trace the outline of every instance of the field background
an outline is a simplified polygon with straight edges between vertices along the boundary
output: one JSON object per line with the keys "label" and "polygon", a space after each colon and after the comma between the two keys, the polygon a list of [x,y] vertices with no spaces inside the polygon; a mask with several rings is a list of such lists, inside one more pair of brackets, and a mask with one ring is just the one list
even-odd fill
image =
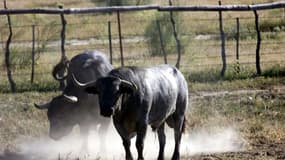
{"label": "field background", "polygon": [[[272,10],[259,11],[262,38],[261,49],[261,62],[262,76],[255,77],[255,59],[256,37],[254,25],[254,16],[252,12],[223,12],[224,22],[224,29],[227,37],[226,48],[228,67],[224,78],[220,77],[221,62],[218,17],[218,12],[181,12],[176,14],[177,22],[179,26],[178,33],[182,43],[184,52],[182,56],[181,69],[189,83],[190,101],[190,109],[188,115],[189,122],[187,126],[187,134],[199,129],[206,129],[209,133],[216,129],[219,130],[227,126],[232,126],[237,129],[245,141],[244,146],[246,151],[209,154],[205,153],[191,156],[192,159],[255,159],[266,160],[285,159],[284,149],[285,145],[285,62],[285,40],[284,36],[285,26],[285,9],[276,9]],[[34,103],[46,102],[60,93],[57,82],[52,78],[51,73],[53,66],[57,64],[60,59],[60,34],[61,28],[60,17],[56,15],[12,15],[13,32],[11,60],[13,77],[17,85],[17,93],[13,94],[9,93],[9,86],[4,65],[4,46],[8,35],[7,20],[6,16],[0,16],[0,38],[2,50],[0,50],[0,110],[0,150],[3,154],[0,159],[12,159],[18,156],[24,159],[20,153],[18,141],[19,137],[25,139],[42,137],[48,135],[48,122],[45,112],[36,110],[33,106]],[[108,20],[112,23],[114,66],[120,66],[118,38],[116,14],[97,14],[71,15],[66,15],[67,24],[66,41],[66,53],[69,58],[87,49],[94,49],[99,50],[109,55],[108,32]],[[124,54],[126,65],[146,66],[164,63],[161,53],[151,55],[146,30],[159,16],[168,16],[168,13],[158,13],[154,11],[141,11],[121,13]],[[7,0],[7,8],[20,8],[57,7],[62,4],[64,8],[79,7],[94,7],[103,4],[101,0],[53,0],[45,1],[27,0],[23,1]],[[30,80],[31,71],[30,66],[32,25],[36,25],[36,69],[35,82],[31,85]],[[237,62],[235,58],[235,41],[234,37],[236,25],[236,17],[240,18],[241,27],[240,58],[240,65],[241,71],[237,73]],[[203,0],[199,1],[178,0],[173,4],[181,5],[192,4],[190,5],[218,4],[218,1]],[[169,49],[168,60],[170,64],[176,64],[176,44],[171,42],[167,45]],[[221,4],[248,4],[268,2],[274,2],[270,0],[254,1],[241,0],[237,1],[227,0]],[[148,4],[156,4],[167,5],[167,1],[148,1]],[[190,159],[186,155],[184,159]]]}

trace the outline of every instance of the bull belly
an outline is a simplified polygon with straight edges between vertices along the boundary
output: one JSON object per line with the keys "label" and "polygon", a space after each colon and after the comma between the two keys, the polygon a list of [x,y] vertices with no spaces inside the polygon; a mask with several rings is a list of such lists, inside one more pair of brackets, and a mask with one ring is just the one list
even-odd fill
{"label": "bull belly", "polygon": [[170,109],[165,109],[165,108],[163,109],[151,110],[149,114],[148,123],[155,131],[163,122],[165,122],[167,118],[175,112],[175,107],[166,107]]}

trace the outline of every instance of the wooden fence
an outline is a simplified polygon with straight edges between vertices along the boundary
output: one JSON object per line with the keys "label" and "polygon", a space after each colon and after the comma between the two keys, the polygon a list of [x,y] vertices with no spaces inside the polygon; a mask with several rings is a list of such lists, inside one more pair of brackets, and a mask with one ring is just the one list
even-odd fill
{"label": "wooden fence", "polygon": [[[266,10],[278,8],[285,8],[285,2],[283,1],[270,3],[247,5],[222,5],[220,0],[218,5],[209,5],[195,6],[191,5],[183,6],[171,6],[171,2],[169,6],[148,5],[136,6],[119,6],[105,7],[83,8],[43,8],[21,9],[8,9],[6,6],[6,2],[4,1],[5,8],[0,10],[0,15],[6,15],[8,20],[9,30],[10,34],[6,43],[5,50],[5,62],[7,70],[7,74],[10,85],[11,92],[16,92],[15,83],[13,80],[10,68],[9,57],[9,50],[11,41],[11,37],[13,33],[10,20],[10,15],[21,14],[53,14],[60,15],[62,24],[61,39],[61,62],[66,60],[65,51],[65,35],[66,21],[63,15],[74,14],[106,13],[115,12],[117,13],[118,28],[119,32],[121,63],[122,67],[124,64],[123,49],[120,20],[120,13],[125,12],[139,11],[148,10],[155,10],[159,12],[170,12],[170,20],[172,24],[173,28],[173,33],[177,44],[178,56],[176,65],[179,69],[180,59],[180,43],[179,38],[176,30],[175,21],[172,15],[172,12],[193,12],[197,11],[212,12],[219,12],[219,17],[221,44],[221,49],[222,67],[221,76],[224,76],[226,69],[226,59],[225,42],[225,38],[223,28],[223,23],[222,12],[231,11],[241,12],[242,11],[253,12],[255,16],[255,26],[257,34],[256,51],[256,71],[257,75],[261,75],[260,60],[260,50],[261,40],[260,36],[258,10]],[[109,35],[110,57],[112,63],[112,43],[110,23],[109,24]],[[239,49],[238,51],[239,41],[237,37],[237,53],[236,58],[239,59]],[[31,82],[33,82],[33,76],[34,72],[32,68]],[[239,21],[237,18],[237,28],[239,25]],[[165,63],[168,63],[165,56]],[[160,26],[158,21],[157,26]],[[161,45],[163,49],[163,44],[161,44]],[[34,59],[33,62],[34,65]]]}

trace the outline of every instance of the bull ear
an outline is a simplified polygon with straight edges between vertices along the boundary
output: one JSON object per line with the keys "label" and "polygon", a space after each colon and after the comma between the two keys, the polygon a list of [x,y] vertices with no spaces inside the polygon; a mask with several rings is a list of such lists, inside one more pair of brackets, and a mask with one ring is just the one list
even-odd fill
{"label": "bull ear", "polygon": [[46,103],[46,104],[39,105],[35,103],[34,102],[34,106],[39,109],[48,109],[50,107],[50,103]]}
{"label": "bull ear", "polygon": [[96,86],[91,86],[93,87],[88,87],[85,89],[85,93],[86,92],[90,94],[99,94],[99,93]]}
{"label": "bull ear", "polygon": [[137,86],[135,84],[125,80],[121,80],[120,87],[120,92],[123,93],[135,93],[133,92],[137,91]]}

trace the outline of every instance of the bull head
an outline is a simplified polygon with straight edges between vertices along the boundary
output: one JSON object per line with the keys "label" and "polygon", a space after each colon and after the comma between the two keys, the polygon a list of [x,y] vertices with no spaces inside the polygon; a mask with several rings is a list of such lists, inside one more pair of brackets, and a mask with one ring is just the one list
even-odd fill
{"label": "bull head", "polygon": [[[128,81],[124,80],[118,78],[119,82],[119,93],[132,93],[136,91],[137,90],[137,86],[134,84]],[[85,91],[90,94],[99,94],[98,88],[99,88],[103,80],[104,81],[103,79],[98,79],[97,83],[93,86],[89,86],[85,88]]]}
{"label": "bull head", "polygon": [[122,94],[129,93],[134,93],[138,89],[136,85],[135,84],[131,82],[117,77],[111,76],[100,78],[96,81],[86,82],[88,83],[82,83],[77,80],[73,74],[73,78],[74,82],[78,87],[84,88],[87,93],[96,94],[100,95],[99,96],[100,111],[101,115],[106,116],[104,117],[109,117],[113,114],[116,109],[117,103],[119,98]]}
{"label": "bull head", "polygon": [[[103,78],[99,78],[101,79],[91,81],[86,83],[82,83],[77,80],[74,74],[72,74],[72,78],[76,86],[80,88],[83,88],[89,93],[97,94],[98,93],[97,86],[100,85],[101,81],[104,81]],[[121,92],[126,93],[128,93],[133,92],[137,90],[137,86],[134,84],[128,81],[118,78],[117,78],[120,82],[120,88]],[[76,99],[72,96],[73,98],[71,99]],[[115,76],[114,78],[116,78]]]}
{"label": "bull head", "polygon": [[76,123],[76,116],[74,116],[74,113],[78,113],[77,106],[77,104],[71,103],[72,101],[77,100],[72,97],[65,95],[60,95],[56,97],[55,97],[49,102],[41,105],[35,104],[34,104],[36,108],[41,109],[47,109],[47,116],[50,123],[49,135],[52,139],[57,140],[71,132],[71,131],[73,127]]}
{"label": "bull head", "polygon": [[[78,98],[74,96],[70,96],[65,94],[61,94],[63,95],[58,96],[64,98],[65,100],[71,103],[75,103],[78,102]],[[53,101],[52,99],[50,102],[43,104],[38,104],[34,103],[34,106],[39,109],[49,109],[51,105],[51,101]]]}

